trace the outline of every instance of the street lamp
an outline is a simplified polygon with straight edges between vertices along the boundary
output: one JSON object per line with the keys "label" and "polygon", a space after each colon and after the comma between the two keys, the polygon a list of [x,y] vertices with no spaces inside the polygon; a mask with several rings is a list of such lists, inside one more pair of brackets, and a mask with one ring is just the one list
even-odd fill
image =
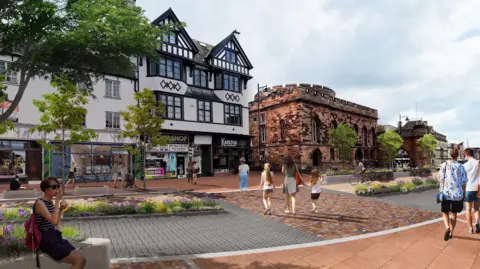
{"label": "street lamp", "polygon": [[[260,93],[260,89],[266,90],[268,86],[267,85],[263,86],[260,86],[258,83],[257,86],[257,94],[258,112],[258,147],[259,153],[258,151],[259,157],[259,165],[261,165],[260,161],[261,157],[261,138],[260,121],[261,118],[260,113],[260,108],[261,100]],[[266,133],[266,130],[265,131]]]}

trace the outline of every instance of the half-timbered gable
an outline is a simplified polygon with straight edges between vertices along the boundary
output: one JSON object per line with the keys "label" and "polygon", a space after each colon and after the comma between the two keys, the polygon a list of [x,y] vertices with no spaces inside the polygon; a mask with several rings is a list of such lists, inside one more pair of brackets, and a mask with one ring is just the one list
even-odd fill
{"label": "half-timbered gable", "polygon": [[163,36],[163,42],[162,47],[158,49],[161,52],[188,59],[193,60],[195,56],[198,52],[198,49],[193,41],[184,28],[180,26],[180,22],[179,20],[171,8],[151,23],[154,25],[168,25],[172,27],[171,31]]}
{"label": "half-timbered gable", "polygon": [[253,67],[245,53],[240,45],[238,40],[235,35],[240,33],[234,31],[228,36],[213,48],[207,56],[206,59],[211,65],[221,69],[249,76],[249,70],[253,68]]}

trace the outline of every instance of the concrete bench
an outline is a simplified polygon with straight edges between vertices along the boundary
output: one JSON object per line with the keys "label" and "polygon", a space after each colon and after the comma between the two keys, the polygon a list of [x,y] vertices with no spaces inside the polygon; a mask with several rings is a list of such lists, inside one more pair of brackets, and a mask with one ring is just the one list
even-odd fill
{"label": "concrete bench", "polygon": [[29,198],[36,198],[37,196],[36,190],[34,189],[32,190],[17,190],[13,191],[9,190],[4,190],[3,195],[3,199],[10,199]]}
{"label": "concrete bench", "polygon": [[109,193],[108,186],[105,186],[101,187],[76,187],[73,193],[73,196],[94,195],[108,195]]}
{"label": "concrete bench", "polygon": [[[110,240],[102,238],[88,238],[87,240],[78,244],[73,244],[77,247],[81,248],[87,261],[85,269],[110,269]],[[34,256],[30,255],[28,258],[5,264],[0,264],[0,268],[5,269],[36,269],[36,261]],[[70,268],[70,264],[56,262],[46,255],[41,253],[40,258],[40,269],[66,269]]]}

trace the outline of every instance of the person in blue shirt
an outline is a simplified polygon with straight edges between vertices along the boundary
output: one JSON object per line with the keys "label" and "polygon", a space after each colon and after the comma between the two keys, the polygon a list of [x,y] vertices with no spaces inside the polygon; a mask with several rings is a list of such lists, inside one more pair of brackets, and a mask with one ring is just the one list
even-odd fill
{"label": "person in blue shirt", "polygon": [[440,190],[443,196],[441,203],[441,211],[443,214],[443,218],[446,229],[444,236],[444,240],[447,241],[452,238],[453,233],[456,223],[458,213],[462,212],[464,205],[463,201],[464,199],[464,188],[468,180],[466,171],[462,164],[460,164],[457,160],[459,153],[458,149],[452,149],[450,153],[451,160],[444,163],[441,166],[439,174]]}

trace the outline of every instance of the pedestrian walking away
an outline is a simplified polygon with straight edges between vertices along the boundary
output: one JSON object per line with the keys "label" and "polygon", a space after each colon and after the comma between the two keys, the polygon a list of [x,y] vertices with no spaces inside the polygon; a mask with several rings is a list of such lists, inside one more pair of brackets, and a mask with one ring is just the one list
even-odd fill
{"label": "pedestrian walking away", "polygon": [[441,203],[441,211],[443,214],[443,218],[446,230],[444,236],[445,241],[452,239],[457,219],[457,214],[463,210],[464,191],[464,187],[468,181],[467,176],[464,166],[457,161],[459,154],[458,149],[452,149],[450,153],[451,160],[442,164],[439,175],[440,191],[437,197],[437,202]]}
{"label": "pedestrian walking away", "polygon": [[295,215],[296,213],[296,194],[299,189],[296,181],[296,177],[298,170],[293,160],[290,156],[287,156],[284,161],[284,165],[282,167],[282,172],[285,176],[284,184],[283,188],[283,192],[285,195],[286,204],[286,208],[285,213],[289,214],[290,212]]}
{"label": "pedestrian walking away", "polygon": [[62,234],[57,227],[59,227],[62,214],[68,205],[65,201],[62,201],[63,194],[59,184],[56,178],[47,178],[41,181],[40,186],[44,196],[34,202],[33,211],[38,229],[41,234],[41,241],[39,247],[41,251],[49,256],[56,261],[62,261],[71,264],[71,269],[83,269],[86,263],[86,260],[83,254],[80,250],[76,250],[69,241],[63,239]]}
{"label": "pedestrian walking away", "polygon": [[245,162],[246,162],[245,158],[242,157],[240,160],[241,165],[240,165],[238,169],[239,171],[239,177],[240,189],[242,193],[246,190],[248,185],[249,167]]}
{"label": "pedestrian walking away", "polygon": [[[465,149],[465,154],[467,161],[463,166],[464,166],[467,175],[468,181],[466,185],[465,204],[466,202],[466,218],[470,234],[471,233],[480,233],[480,227],[479,218],[480,220],[479,205],[480,205],[478,197],[479,177],[479,161],[473,157],[473,150],[469,148]],[[473,209],[475,221],[474,222],[475,225],[472,224],[472,211]]]}
{"label": "pedestrian walking away", "polygon": [[311,195],[312,209],[312,213],[317,213],[317,203],[320,196],[321,192],[320,184],[323,183],[323,177],[318,170],[314,168],[311,173],[310,182],[309,186],[311,187]]}
{"label": "pedestrian walking away", "polygon": [[272,214],[271,209],[271,197],[275,188],[274,177],[274,175],[272,171],[271,172],[271,167],[269,163],[265,163],[264,168],[264,170],[261,175],[260,188],[262,190],[263,194],[263,203],[265,208],[265,212],[264,215],[268,214],[270,215]]}
{"label": "pedestrian walking away", "polygon": [[196,161],[194,161],[193,164],[193,184],[197,185],[197,179],[199,171],[199,168]]}

